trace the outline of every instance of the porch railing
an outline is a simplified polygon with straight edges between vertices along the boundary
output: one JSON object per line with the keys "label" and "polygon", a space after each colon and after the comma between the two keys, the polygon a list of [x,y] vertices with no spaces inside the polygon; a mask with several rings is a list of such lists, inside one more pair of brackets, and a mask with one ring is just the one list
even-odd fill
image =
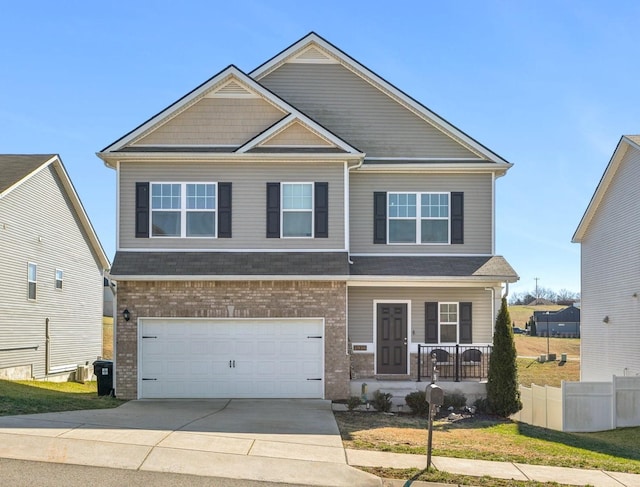
{"label": "porch railing", "polygon": [[456,345],[444,346],[432,344],[428,345],[418,344],[418,361],[417,365],[418,373],[418,382],[424,379],[432,379],[435,364],[436,375],[435,379],[453,380],[457,382],[468,379],[482,380],[488,378],[488,367],[492,346],[488,345],[479,346],[473,345]]}

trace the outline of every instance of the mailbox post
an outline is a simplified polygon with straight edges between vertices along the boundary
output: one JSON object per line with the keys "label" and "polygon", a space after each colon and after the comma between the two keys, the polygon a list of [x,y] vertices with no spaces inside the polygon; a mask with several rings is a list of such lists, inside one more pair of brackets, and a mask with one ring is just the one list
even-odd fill
{"label": "mailbox post", "polygon": [[432,441],[433,419],[438,406],[442,406],[444,402],[444,390],[437,385],[432,383],[426,387],[425,392],[426,401],[429,403],[428,435],[427,456],[427,471],[431,465]]}

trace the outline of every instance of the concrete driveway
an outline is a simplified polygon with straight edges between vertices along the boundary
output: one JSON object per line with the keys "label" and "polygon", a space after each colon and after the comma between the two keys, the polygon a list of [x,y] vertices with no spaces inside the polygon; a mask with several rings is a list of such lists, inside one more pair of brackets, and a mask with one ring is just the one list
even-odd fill
{"label": "concrete driveway", "polygon": [[115,409],[92,410],[0,417],[0,457],[15,459],[176,473],[321,486],[381,485],[380,479],[349,466],[329,401],[314,400],[153,400],[131,401]]}

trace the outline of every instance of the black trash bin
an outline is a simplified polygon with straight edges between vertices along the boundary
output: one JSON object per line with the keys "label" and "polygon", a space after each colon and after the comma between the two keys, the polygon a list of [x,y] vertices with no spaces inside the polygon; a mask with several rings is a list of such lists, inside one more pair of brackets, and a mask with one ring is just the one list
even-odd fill
{"label": "black trash bin", "polygon": [[104,396],[113,395],[113,362],[109,360],[97,360],[93,362],[94,370],[97,380],[97,392],[99,396]]}

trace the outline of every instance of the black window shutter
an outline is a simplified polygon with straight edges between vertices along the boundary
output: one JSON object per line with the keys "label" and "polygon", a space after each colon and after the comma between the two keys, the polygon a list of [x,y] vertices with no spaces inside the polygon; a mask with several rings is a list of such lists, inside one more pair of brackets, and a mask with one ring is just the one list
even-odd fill
{"label": "black window shutter", "polygon": [[218,185],[218,238],[232,238],[232,183],[228,182],[220,182]]}
{"label": "black window shutter", "polygon": [[459,324],[460,328],[460,343],[465,344],[472,344],[472,302],[459,302],[460,322]]}
{"label": "black window shutter", "polygon": [[328,182],[316,182],[314,190],[314,213],[315,211],[314,234],[315,238],[328,238]]}
{"label": "black window shutter", "polygon": [[464,244],[464,192],[451,192],[451,244]]}
{"label": "black window shutter", "polygon": [[386,237],[387,231],[386,227],[387,219],[387,196],[386,192],[374,192],[374,229],[373,244],[386,244],[387,236]]}
{"label": "black window shutter", "polygon": [[425,302],[425,343],[438,343],[438,302]]}
{"label": "black window shutter", "polygon": [[267,238],[280,238],[280,183],[267,183],[267,200],[266,204],[267,230]]}
{"label": "black window shutter", "polygon": [[149,182],[136,182],[135,218],[135,238],[149,238],[149,208],[150,204],[149,193]]}

